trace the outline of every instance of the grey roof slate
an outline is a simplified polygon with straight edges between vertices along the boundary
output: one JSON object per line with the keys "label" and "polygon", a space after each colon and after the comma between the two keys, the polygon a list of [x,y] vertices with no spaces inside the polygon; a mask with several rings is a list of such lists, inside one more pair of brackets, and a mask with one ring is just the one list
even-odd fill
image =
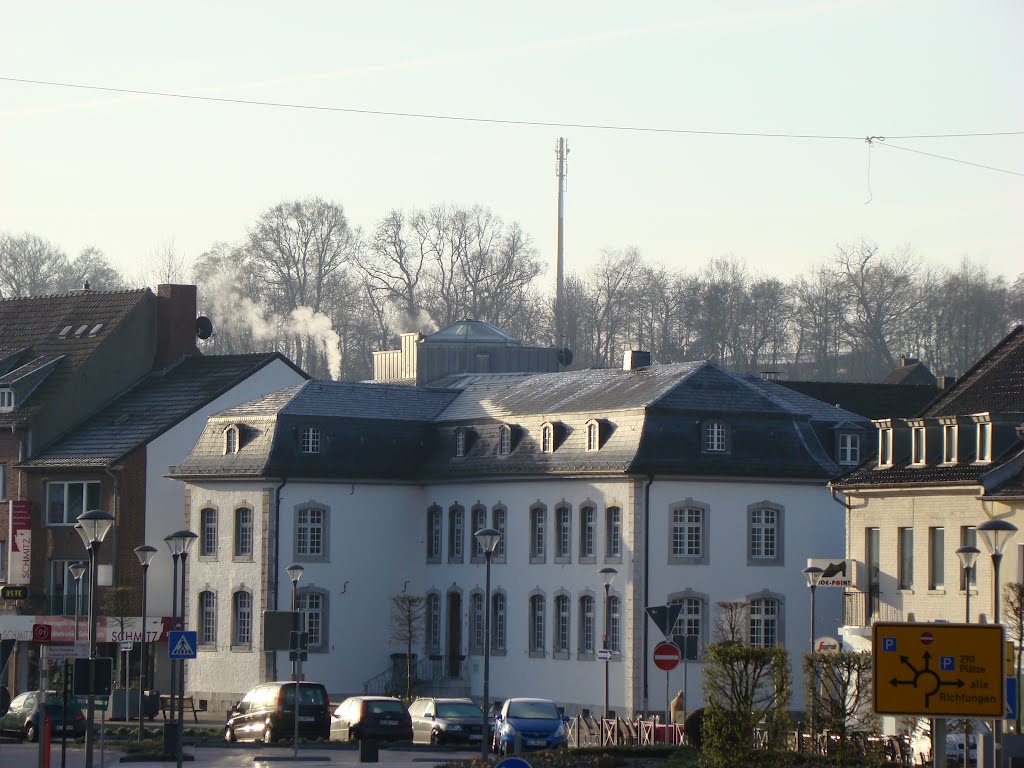
{"label": "grey roof slate", "polygon": [[137,448],[151,441],[168,429],[274,360],[288,361],[277,353],[193,357],[185,358],[167,369],[149,375],[52,445],[19,466],[27,469],[53,467],[102,467],[114,464]]}

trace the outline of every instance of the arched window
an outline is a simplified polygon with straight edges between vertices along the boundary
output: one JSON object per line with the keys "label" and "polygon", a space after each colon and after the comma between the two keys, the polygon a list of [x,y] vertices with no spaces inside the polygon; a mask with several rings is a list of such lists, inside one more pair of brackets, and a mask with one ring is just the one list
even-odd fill
{"label": "arched window", "polygon": [[504,593],[499,591],[492,595],[491,604],[492,615],[491,616],[491,640],[492,652],[500,653],[504,653],[506,648],[506,598]]}
{"label": "arched window", "polygon": [[579,625],[578,652],[582,655],[590,655],[594,654],[595,626],[595,603],[593,595],[584,595],[579,598]]}
{"label": "arched window", "polygon": [[234,543],[234,553],[235,557],[251,558],[253,553],[253,513],[251,509],[242,507],[235,510]]}
{"label": "arched window", "polygon": [[781,604],[778,599],[770,597],[752,599],[749,604],[749,615],[750,641],[751,645],[766,647],[777,645],[780,641]]}
{"label": "arched window", "polygon": [[425,644],[428,650],[437,650],[440,648],[440,596],[436,593],[432,593],[427,595],[425,606]]}
{"label": "arched window", "polygon": [[554,431],[553,426],[549,423],[542,424],[541,445],[541,450],[545,453],[551,453],[554,449]]}
{"label": "arched window", "polygon": [[596,420],[589,420],[586,424],[586,451],[597,451],[600,447],[600,423]]}
{"label": "arched window", "polygon": [[570,647],[570,597],[565,594],[558,594],[554,600],[554,617],[555,621],[554,634],[554,643],[553,652],[567,659]]}
{"label": "arched window", "polygon": [[251,647],[252,641],[252,620],[253,612],[252,595],[246,591],[236,591],[232,599],[232,645],[236,647]]}
{"label": "arched window", "polygon": [[211,591],[202,591],[199,595],[198,603],[199,609],[198,622],[198,644],[203,645],[214,645],[216,641],[216,594]]}
{"label": "arched window", "polygon": [[529,650],[531,655],[543,655],[545,648],[545,600],[543,595],[537,594],[531,596],[529,600]]}
{"label": "arched window", "polygon": [[616,596],[610,596],[607,601],[608,609],[608,614],[606,618],[608,641],[607,648],[614,653],[621,653],[620,640],[621,621],[620,598]]}
{"label": "arched window", "polygon": [[530,562],[544,562],[545,556],[545,544],[546,510],[542,505],[537,505],[530,509]]}
{"label": "arched window", "polygon": [[427,510],[427,556],[428,560],[439,561],[441,556],[442,517],[441,516],[442,512],[440,507],[433,505]]}
{"label": "arched window", "polygon": [[512,439],[511,428],[507,425],[503,425],[499,427],[499,455],[506,456],[511,453],[511,447]]}
{"label": "arched window", "polygon": [[464,457],[466,454],[467,439],[466,430],[462,429],[457,429],[455,433],[456,448],[455,453],[456,457]]}
{"label": "arched window", "polygon": [[228,425],[224,431],[225,444],[224,451],[225,455],[236,454],[239,448],[239,431],[237,425]]}
{"label": "arched window", "polygon": [[200,542],[199,557],[215,557],[217,553],[217,510],[210,508],[203,508],[200,514]]}
{"label": "arched window", "polygon": [[471,529],[469,534],[472,542],[472,559],[478,562],[484,559],[483,551],[475,536],[476,532],[487,527],[487,508],[477,503],[471,510]]}
{"label": "arched window", "polygon": [[462,562],[464,557],[465,524],[464,523],[464,511],[462,507],[454,504],[449,511],[448,546],[448,558],[449,562]]}
{"label": "arched window", "polygon": [[621,529],[621,508],[612,506],[606,509],[606,558],[613,559],[621,558],[621,546],[622,542]]}
{"label": "arched window", "polygon": [[470,640],[470,652],[478,654],[483,652],[484,644],[484,597],[482,593],[478,592],[473,592],[470,597],[470,605],[469,618],[470,626],[469,630]]}
{"label": "arched window", "polygon": [[493,559],[499,562],[504,562],[506,551],[506,528],[507,512],[505,508],[499,505],[494,507],[492,511],[492,527],[501,532],[501,537],[494,552]]}

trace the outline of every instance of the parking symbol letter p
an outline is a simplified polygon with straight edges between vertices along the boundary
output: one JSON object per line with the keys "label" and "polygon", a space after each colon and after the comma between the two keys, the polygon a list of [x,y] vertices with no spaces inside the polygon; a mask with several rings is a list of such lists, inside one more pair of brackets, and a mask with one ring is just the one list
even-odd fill
{"label": "parking symbol letter p", "polygon": [[884,637],[882,640],[882,650],[885,652],[896,652],[896,637]]}

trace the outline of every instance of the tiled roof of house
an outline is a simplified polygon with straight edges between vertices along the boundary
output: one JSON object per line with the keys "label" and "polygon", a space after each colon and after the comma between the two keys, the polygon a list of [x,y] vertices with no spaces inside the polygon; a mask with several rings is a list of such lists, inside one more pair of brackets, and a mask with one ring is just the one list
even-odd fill
{"label": "tiled roof of house", "polygon": [[787,381],[779,380],[777,384],[825,403],[829,403],[871,419],[884,418],[906,418],[916,415],[939,395],[940,390],[934,385],[855,383],[841,382]]}
{"label": "tiled roof of house", "polygon": [[931,416],[962,415],[986,412],[999,413],[1024,411],[1024,326],[1018,326],[930,405],[924,415]]}
{"label": "tiled roof of house", "polygon": [[135,386],[31,459],[19,465],[24,468],[67,467],[100,467],[114,464],[138,447],[144,445],[274,360],[289,362],[278,353],[192,357],[186,358],[165,370],[148,375]]}
{"label": "tiled roof of house", "polygon": [[4,299],[0,300],[0,328],[4,330],[3,348],[0,352],[0,370],[8,374],[17,367],[39,359],[50,360],[61,358],[27,404],[10,413],[0,414],[0,425],[21,423],[44,406],[48,396],[61,391],[62,382],[80,366],[106,339],[107,333],[125,318],[150,292],[146,289],[114,292],[77,291],[66,294]]}

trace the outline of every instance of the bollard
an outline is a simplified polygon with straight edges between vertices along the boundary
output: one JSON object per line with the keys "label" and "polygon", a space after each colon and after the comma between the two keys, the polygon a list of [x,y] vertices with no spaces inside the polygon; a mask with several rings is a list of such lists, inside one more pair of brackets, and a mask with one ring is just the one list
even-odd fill
{"label": "bollard", "polygon": [[165,722],[163,725],[163,751],[164,755],[177,755],[178,736],[177,723],[173,722]]}
{"label": "bollard", "polygon": [[359,763],[374,763],[378,762],[379,757],[377,740],[368,738],[363,738],[359,740]]}

